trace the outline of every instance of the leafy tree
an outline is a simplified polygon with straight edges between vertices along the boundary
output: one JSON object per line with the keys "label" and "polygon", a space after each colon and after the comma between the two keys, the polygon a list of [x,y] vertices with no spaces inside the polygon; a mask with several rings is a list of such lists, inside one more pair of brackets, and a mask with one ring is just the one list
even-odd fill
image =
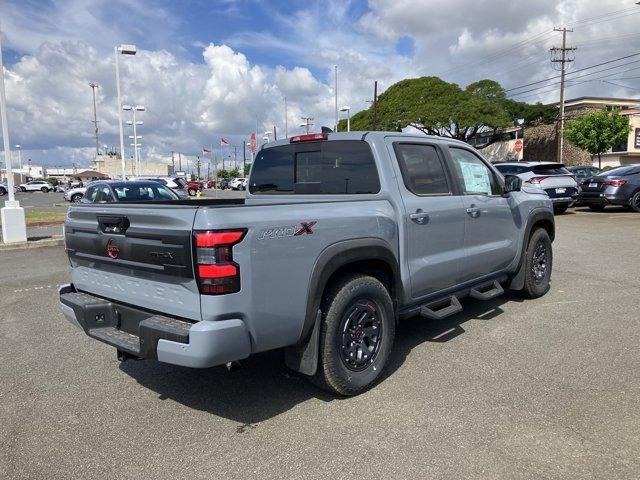
{"label": "leafy tree", "polygon": [[246,178],[249,174],[251,170],[252,164],[246,164],[244,167],[244,175]]}
{"label": "leafy tree", "polygon": [[229,177],[231,178],[235,178],[240,177],[240,173],[238,169],[239,168],[235,168],[229,172]]}
{"label": "leafy tree", "polygon": [[219,179],[226,179],[230,177],[230,173],[229,171],[225,169],[220,169],[222,170],[218,170],[217,175]]}
{"label": "leafy tree", "polygon": [[564,130],[564,136],[572,143],[593,155],[597,155],[598,159],[599,167],[601,167],[601,154],[606,152],[614,146],[626,140],[632,128],[627,117],[621,116],[618,108],[611,111],[603,110],[590,112],[568,122]]}
{"label": "leafy tree", "polygon": [[[377,116],[376,129],[398,131],[409,125],[427,134],[453,137],[467,142],[477,134],[489,132],[492,138],[485,146],[500,139],[498,133],[501,128],[514,125],[517,118],[524,118],[527,125],[554,121],[557,116],[557,109],[539,104],[535,106],[508,99],[506,93],[499,83],[487,79],[472,83],[464,89],[453,83],[449,83],[437,77],[423,77],[403,80],[393,85],[380,96],[377,103]],[[354,115],[351,120],[352,130],[372,130],[372,107]],[[346,130],[346,121],[340,121],[339,130]]]}

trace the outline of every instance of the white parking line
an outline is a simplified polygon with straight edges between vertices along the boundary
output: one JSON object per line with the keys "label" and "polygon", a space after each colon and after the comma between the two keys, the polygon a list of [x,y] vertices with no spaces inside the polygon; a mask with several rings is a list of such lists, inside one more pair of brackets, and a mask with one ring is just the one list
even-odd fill
{"label": "white parking line", "polygon": [[16,289],[12,292],[14,293],[18,293],[34,291],[48,289],[54,288],[54,285],[42,285],[44,286],[39,286],[21,289]]}

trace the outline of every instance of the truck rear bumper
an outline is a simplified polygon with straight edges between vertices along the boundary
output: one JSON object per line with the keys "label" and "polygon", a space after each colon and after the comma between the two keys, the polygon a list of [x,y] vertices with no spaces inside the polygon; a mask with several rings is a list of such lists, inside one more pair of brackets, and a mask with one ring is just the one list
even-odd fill
{"label": "truck rear bumper", "polygon": [[124,305],[85,293],[77,292],[71,284],[59,287],[61,309],[67,320],[85,332],[88,336],[113,346],[132,357],[158,360],[167,363],[195,368],[206,368],[246,358],[251,354],[250,337],[243,321],[239,319],[230,319],[218,321],[204,321],[193,323],[174,318],[166,317]]}

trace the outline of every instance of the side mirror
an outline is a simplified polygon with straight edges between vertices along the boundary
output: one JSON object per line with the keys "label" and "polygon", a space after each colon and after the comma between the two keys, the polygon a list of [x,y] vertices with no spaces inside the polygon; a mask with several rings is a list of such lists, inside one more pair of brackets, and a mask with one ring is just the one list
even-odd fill
{"label": "side mirror", "polygon": [[507,193],[519,191],[521,190],[522,183],[522,179],[515,175],[505,175],[505,181],[504,192]]}

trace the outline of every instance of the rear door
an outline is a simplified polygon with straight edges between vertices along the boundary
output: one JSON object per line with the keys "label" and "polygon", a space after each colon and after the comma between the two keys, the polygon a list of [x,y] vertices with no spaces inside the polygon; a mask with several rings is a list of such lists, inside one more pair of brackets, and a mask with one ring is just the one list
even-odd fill
{"label": "rear door", "polygon": [[197,207],[193,206],[140,204],[136,205],[112,204],[87,204],[70,207],[68,219],[65,224],[65,244],[73,268],[71,274],[73,283],[77,289],[119,302],[126,303],[180,317],[196,320],[201,320],[199,289],[194,278],[192,255],[192,228]]}
{"label": "rear door", "polygon": [[463,208],[466,216],[464,237],[465,255],[461,276],[464,281],[472,280],[505,269],[516,256],[518,233],[516,225],[517,218],[509,204],[509,198],[502,195],[502,186],[498,177],[482,158],[470,149],[450,145],[448,148],[453,174],[461,188]]}
{"label": "rear door", "polygon": [[455,191],[445,163],[442,147],[438,143],[396,141],[391,144],[399,165],[402,179],[399,183],[404,204],[405,249],[411,284],[411,297],[415,299],[456,285],[460,274],[460,263],[464,255],[464,232],[465,216],[461,198]]}

